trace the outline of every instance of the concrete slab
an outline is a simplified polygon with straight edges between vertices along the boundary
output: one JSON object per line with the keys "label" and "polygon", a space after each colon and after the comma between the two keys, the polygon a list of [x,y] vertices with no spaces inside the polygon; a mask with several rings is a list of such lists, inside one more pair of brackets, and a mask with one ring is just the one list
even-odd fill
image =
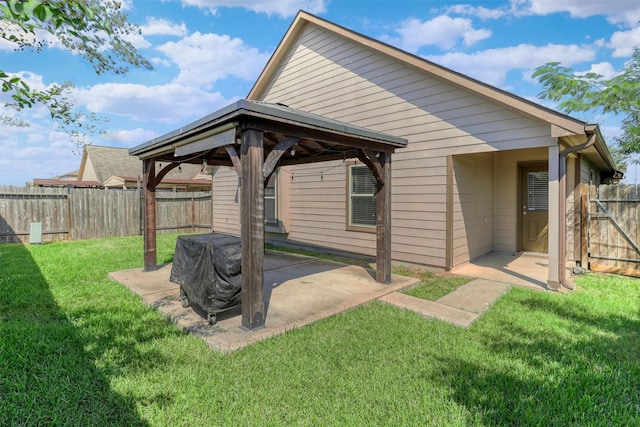
{"label": "concrete slab", "polygon": [[383,296],[379,298],[380,301],[413,311],[425,317],[443,321],[464,328],[469,327],[479,316],[479,314],[474,313],[458,309],[442,304],[403,294],[398,292],[394,292]]}
{"label": "concrete slab", "polygon": [[437,303],[457,309],[472,313],[479,314],[483,313],[489,309],[501,296],[507,293],[511,286],[507,284],[483,279],[476,279],[460,287],[451,293],[437,300]]}
{"label": "concrete slab", "polygon": [[390,284],[378,284],[374,278],[374,272],[363,268],[304,256],[267,250],[265,257],[265,282],[266,326],[261,330],[247,331],[241,327],[241,306],[219,314],[217,324],[209,325],[203,312],[196,306],[192,308],[183,308],[179,300],[179,286],[169,281],[171,265],[166,265],[153,272],[142,272],[141,268],[110,273],[109,278],[121,283],[141,297],[143,301],[171,318],[178,326],[203,338],[211,348],[224,352],[234,351],[256,342],[308,324],[326,317],[343,312],[374,300],[384,295],[410,287],[417,283],[417,279],[394,275]]}
{"label": "concrete slab", "polygon": [[531,289],[545,290],[547,286],[548,270],[548,260],[545,254],[528,254],[512,255],[501,253],[493,252],[488,254],[481,256],[467,263],[458,266],[452,269],[451,273],[470,277],[487,279],[495,282],[499,282]]}

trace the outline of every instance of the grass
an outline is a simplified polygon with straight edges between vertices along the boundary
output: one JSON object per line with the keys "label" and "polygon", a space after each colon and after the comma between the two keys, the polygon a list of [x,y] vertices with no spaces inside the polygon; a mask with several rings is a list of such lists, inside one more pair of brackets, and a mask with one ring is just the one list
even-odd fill
{"label": "grass", "polygon": [[[133,426],[240,425],[415,425],[425,426],[551,425],[640,426],[640,279],[591,274],[579,279],[577,290],[565,295],[514,288],[497,302],[492,309],[468,329],[460,329],[386,304],[374,303],[281,335],[225,356],[207,348],[202,341],[183,332],[120,285],[107,279],[108,272],[142,265],[142,238],[116,238],[34,246],[0,245],[0,425],[112,425]],[[171,259],[176,236],[158,235],[159,262]]]}
{"label": "grass", "polygon": [[436,273],[408,267],[402,265],[393,267],[393,273],[406,276],[418,278],[420,282],[419,284],[402,292],[405,294],[419,298],[434,301],[450,293],[456,289],[472,280],[471,278],[452,275],[447,273]]}

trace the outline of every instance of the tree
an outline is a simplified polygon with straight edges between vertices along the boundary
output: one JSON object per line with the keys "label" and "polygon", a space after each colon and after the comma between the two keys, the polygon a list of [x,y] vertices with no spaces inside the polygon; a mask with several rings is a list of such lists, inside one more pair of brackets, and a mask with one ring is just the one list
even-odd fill
{"label": "tree", "polygon": [[622,115],[622,136],[616,139],[617,147],[611,151],[617,159],[623,161],[628,159],[630,155],[640,153],[640,48],[635,48],[631,58],[625,65],[624,69],[615,77],[607,79],[596,73],[575,73],[572,69],[561,66],[559,62],[551,62],[537,68],[532,77],[538,79],[545,89],[537,96],[542,99],[548,99],[559,103],[558,107],[568,113],[579,111],[598,111]]}
{"label": "tree", "polygon": [[[107,0],[0,0],[0,38],[14,43],[17,50],[32,49],[39,52],[47,46],[42,37],[48,33],[57,39],[64,48],[83,57],[91,63],[97,75],[110,71],[120,75],[129,71],[128,66],[140,67],[151,69],[151,64],[139,54],[133,45],[127,39],[130,35],[139,33],[139,29],[127,21],[127,16],[121,12],[120,2]],[[77,141],[81,141],[85,134],[97,131],[96,124],[100,119],[92,114],[86,114],[76,111],[69,96],[74,86],[71,82],[50,85],[46,90],[38,90],[31,88],[21,76],[0,68],[0,82],[3,92],[8,94],[12,100],[4,106],[18,111],[40,104],[47,107],[52,118]],[[13,126],[28,126],[29,123],[5,112],[0,112],[0,123]]]}

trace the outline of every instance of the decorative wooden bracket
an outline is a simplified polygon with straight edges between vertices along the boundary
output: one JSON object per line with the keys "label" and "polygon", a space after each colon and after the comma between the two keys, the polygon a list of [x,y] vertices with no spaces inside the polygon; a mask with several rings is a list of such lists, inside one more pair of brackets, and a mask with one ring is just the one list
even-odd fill
{"label": "decorative wooden bracket", "polygon": [[168,173],[172,170],[179,166],[181,164],[176,162],[177,163],[171,163],[166,166],[160,170],[157,174],[155,178],[155,185],[157,186]]}
{"label": "decorative wooden bracket", "polygon": [[375,178],[377,183],[378,189],[384,184],[383,169],[386,156],[379,154],[378,158],[375,153],[370,150],[366,149],[356,150],[356,155],[372,172]]}
{"label": "decorative wooden bracket", "polygon": [[286,137],[277,143],[275,147],[271,151],[267,157],[263,165],[263,175],[264,183],[265,187],[266,187],[270,177],[272,174],[278,162],[284,153],[298,143],[300,139],[292,137]]}
{"label": "decorative wooden bracket", "polygon": [[236,149],[233,145],[226,145],[225,148],[230,158],[234,168],[238,176],[241,177],[242,175],[242,165],[240,161],[240,158]]}

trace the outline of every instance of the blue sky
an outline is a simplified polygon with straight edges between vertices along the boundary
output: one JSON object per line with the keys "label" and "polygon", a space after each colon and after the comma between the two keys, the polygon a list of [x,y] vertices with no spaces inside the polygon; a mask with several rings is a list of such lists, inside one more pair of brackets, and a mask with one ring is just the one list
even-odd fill
{"label": "blue sky", "polygon": [[[76,105],[108,119],[103,125],[105,134],[90,137],[88,143],[129,148],[195,120],[247,95],[255,80],[288,28],[298,10],[303,9],[335,23],[416,54],[439,64],[534,101],[541,88],[530,76],[536,67],[550,61],[559,61],[577,71],[595,71],[610,78],[629,60],[634,46],[640,46],[640,2],[636,0],[521,0],[466,1],[402,0],[124,0],[123,5],[130,21],[142,28],[141,34],[132,39],[139,52],[153,63],[154,70],[133,70],[125,75],[108,74],[97,76],[87,62],[53,45],[41,52],[15,52],[11,43],[0,41],[0,69],[24,76],[34,88],[71,80],[76,86],[74,96]],[[34,178],[50,178],[79,168],[81,159],[76,147],[65,133],[60,133],[42,108],[33,108],[20,116],[32,123],[27,129],[0,125],[0,185],[23,185]],[[618,118],[591,113],[577,113],[575,117],[591,123],[599,123],[610,144],[620,132]],[[639,182],[640,174],[632,167],[627,174],[627,182]],[[0,102],[6,102],[6,96],[0,95]]]}

